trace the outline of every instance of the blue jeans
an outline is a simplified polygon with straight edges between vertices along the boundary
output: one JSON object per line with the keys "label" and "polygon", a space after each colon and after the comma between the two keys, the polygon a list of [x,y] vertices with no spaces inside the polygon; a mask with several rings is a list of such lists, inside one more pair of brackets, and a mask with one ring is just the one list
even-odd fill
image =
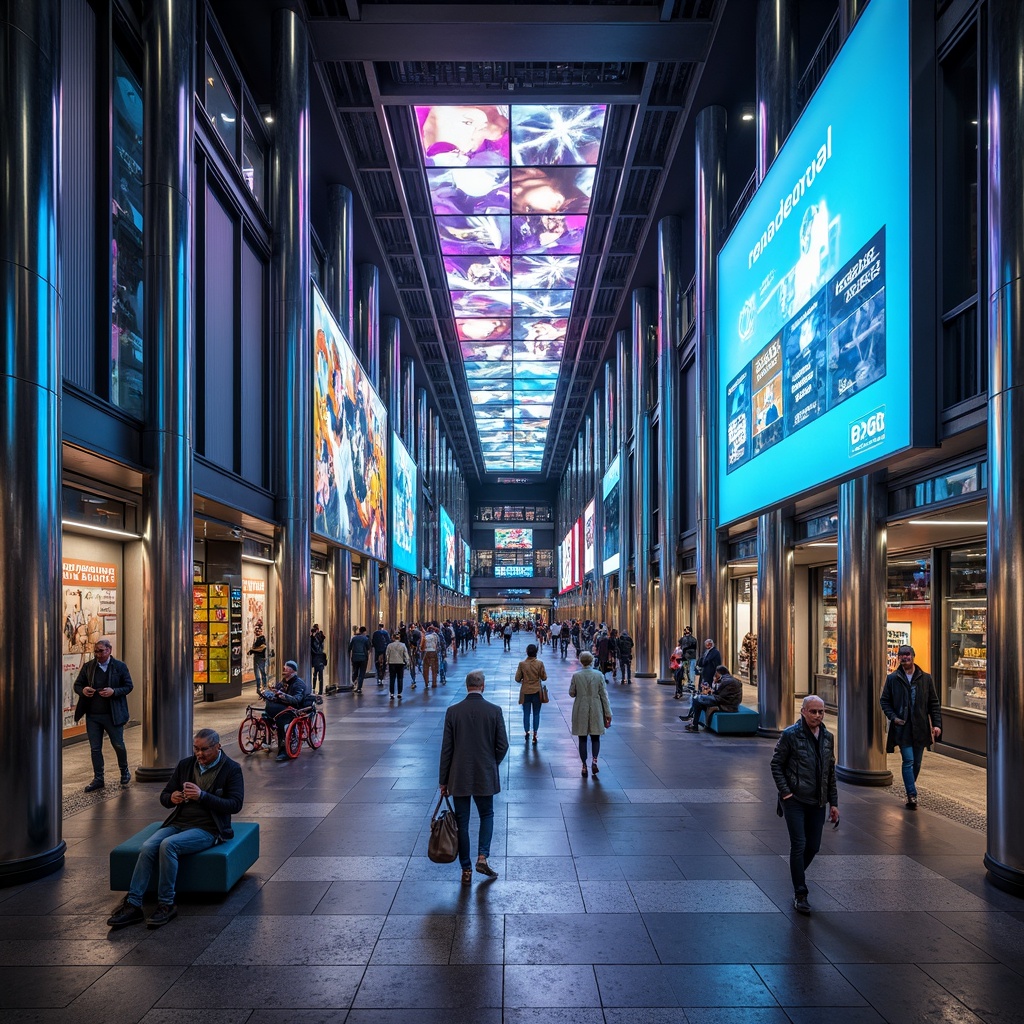
{"label": "blue jeans", "polygon": [[108,714],[86,714],[86,729],[90,750],[94,777],[102,780],[104,776],[104,759],[102,749],[103,733],[109,736],[111,745],[115,752],[119,767],[122,773],[128,770],[128,759],[123,737],[123,725],[114,725],[112,716]]}
{"label": "blue jeans", "polygon": [[923,746],[898,746],[902,761],[901,769],[904,786],[908,797],[917,796],[916,781],[920,773],[924,750]]}
{"label": "blue jeans", "polygon": [[801,802],[795,796],[781,801],[791,843],[790,858],[791,876],[795,893],[806,895],[808,891],[805,878],[805,872],[820,848],[827,808]]}
{"label": "blue jeans", "polygon": [[475,802],[480,820],[478,843],[478,857],[488,857],[493,833],[494,816],[493,807],[493,794],[484,796],[452,796],[458,827],[459,857],[461,867],[465,870],[471,868],[471,857],[469,833],[469,825],[471,808],[470,803],[471,799]]}
{"label": "blue jeans", "polygon": [[172,825],[160,828],[144,842],[134,870],[128,895],[128,902],[136,906],[141,906],[151,881],[154,870],[158,870],[157,900],[162,904],[174,904],[179,857],[209,849],[217,841],[214,835],[200,828],[180,829]]}
{"label": "blue jeans", "polygon": [[533,719],[533,732],[538,731],[541,711],[541,699],[539,693],[524,695],[523,702],[523,710],[524,730],[529,732],[530,728],[531,710]]}
{"label": "blue jeans", "polygon": [[254,659],[253,666],[256,686],[257,690],[266,689],[268,684],[268,680],[266,668],[266,659]]}

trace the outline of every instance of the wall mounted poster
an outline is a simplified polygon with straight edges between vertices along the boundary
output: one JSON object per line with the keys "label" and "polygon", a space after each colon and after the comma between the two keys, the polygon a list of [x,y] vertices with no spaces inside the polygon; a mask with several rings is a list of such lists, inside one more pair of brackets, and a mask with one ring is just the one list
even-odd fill
{"label": "wall mounted poster", "polygon": [[618,571],[620,567],[620,485],[621,455],[616,455],[603,479],[602,486],[602,518],[603,524],[602,547],[602,574],[607,575]]}
{"label": "wall mounted poster", "polygon": [[444,507],[439,506],[439,534],[440,584],[451,590],[457,590],[456,540],[453,521]]}
{"label": "wall mounted poster", "polygon": [[583,515],[584,531],[583,541],[584,563],[583,568],[584,574],[593,573],[595,566],[595,536],[596,514],[596,498],[587,505]]}
{"label": "wall mounted poster", "polygon": [[117,622],[117,568],[115,564],[67,560],[63,560],[63,626],[61,643],[62,659],[62,700],[63,728],[66,736],[71,729],[76,733],[84,731],[84,719],[77,728],[74,722],[74,711],[77,701],[73,686],[82,665],[93,657],[93,648],[96,641],[104,637],[112,642],[114,657],[120,657]]}
{"label": "wall mounted poster", "polygon": [[[242,616],[243,628],[242,651],[242,682],[255,682],[252,655],[248,654],[255,640],[255,628],[257,624],[266,632],[266,578],[242,577],[243,609]],[[268,672],[270,667],[268,658]]]}
{"label": "wall mounted poster", "polygon": [[392,432],[392,527],[391,531],[392,563],[396,569],[414,576],[419,575],[417,536],[417,505],[418,481],[416,464],[398,435]]}
{"label": "wall mounted poster", "polygon": [[889,621],[887,625],[887,674],[896,671],[899,666],[898,656],[897,652],[901,646],[911,645],[911,634],[912,624],[908,622],[899,622]]}
{"label": "wall mounted poster", "polygon": [[387,529],[388,494],[387,477],[387,412],[319,291],[313,287],[311,309],[313,341],[314,415],[313,433],[314,453],[314,532],[383,562],[388,560]]}

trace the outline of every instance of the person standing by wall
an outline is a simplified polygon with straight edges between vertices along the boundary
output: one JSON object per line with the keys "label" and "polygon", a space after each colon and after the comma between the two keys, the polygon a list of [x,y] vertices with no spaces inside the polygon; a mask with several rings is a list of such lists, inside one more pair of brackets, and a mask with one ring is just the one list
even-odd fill
{"label": "person standing by wall", "polygon": [[310,649],[312,673],[312,692],[322,695],[324,684],[323,671],[327,663],[325,648],[326,636],[317,623],[312,625],[310,636]]}
{"label": "person standing by wall", "polygon": [[268,646],[261,622],[257,621],[254,627],[254,639],[251,647],[248,652],[252,657],[255,682],[257,692],[267,687],[267,678],[266,663]]}
{"label": "person standing by wall", "polygon": [[130,784],[131,778],[122,730],[129,719],[127,696],[133,689],[133,683],[127,665],[111,656],[112,646],[109,640],[102,638],[94,642],[94,659],[83,665],[73,686],[74,691],[79,697],[74,714],[76,724],[84,715],[92,762],[93,779],[83,790],[88,793],[105,787],[102,742],[105,732],[118,759],[121,786]]}
{"label": "person standing by wall", "polygon": [[902,761],[902,776],[906,793],[906,808],[917,810],[918,798],[916,782],[920,772],[924,749],[932,746],[933,741],[938,740],[942,732],[941,708],[932,677],[914,664],[915,652],[912,646],[904,645],[899,648],[897,654],[899,665],[895,672],[888,675],[880,699],[880,704],[889,723],[886,745],[887,753],[899,749]]}

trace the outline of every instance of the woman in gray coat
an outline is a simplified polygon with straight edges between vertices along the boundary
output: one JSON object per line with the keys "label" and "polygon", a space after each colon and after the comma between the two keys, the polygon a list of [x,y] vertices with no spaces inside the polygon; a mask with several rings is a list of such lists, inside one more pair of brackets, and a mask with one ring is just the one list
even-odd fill
{"label": "woman in gray coat", "polygon": [[600,737],[611,724],[612,719],[604,675],[592,668],[593,655],[585,650],[580,656],[581,669],[572,676],[568,695],[575,698],[572,710],[571,723],[572,734],[579,737],[579,750],[582,763],[582,776],[587,778],[587,737],[590,737],[592,752],[592,773],[596,776],[598,772],[598,757],[600,749]]}

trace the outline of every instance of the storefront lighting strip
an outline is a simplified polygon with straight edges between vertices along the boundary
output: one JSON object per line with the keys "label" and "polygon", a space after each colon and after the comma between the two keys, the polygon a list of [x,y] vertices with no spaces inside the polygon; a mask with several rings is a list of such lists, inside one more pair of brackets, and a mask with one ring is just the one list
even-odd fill
{"label": "storefront lighting strip", "polygon": [[134,533],[91,525],[72,520],[62,520],[61,526],[72,530],[76,530],[124,539],[138,540],[142,539],[141,535]]}
{"label": "storefront lighting strip", "polygon": [[913,525],[943,527],[949,527],[972,526],[984,527],[988,525],[987,520],[963,520],[913,519],[908,521],[908,525]]}
{"label": "storefront lighting strip", "polygon": [[813,542],[806,545],[811,548],[835,548],[839,545],[837,541],[830,542]]}
{"label": "storefront lighting strip", "polygon": [[242,562],[247,562],[268,565],[273,565],[275,564],[274,560],[252,555],[242,555]]}

